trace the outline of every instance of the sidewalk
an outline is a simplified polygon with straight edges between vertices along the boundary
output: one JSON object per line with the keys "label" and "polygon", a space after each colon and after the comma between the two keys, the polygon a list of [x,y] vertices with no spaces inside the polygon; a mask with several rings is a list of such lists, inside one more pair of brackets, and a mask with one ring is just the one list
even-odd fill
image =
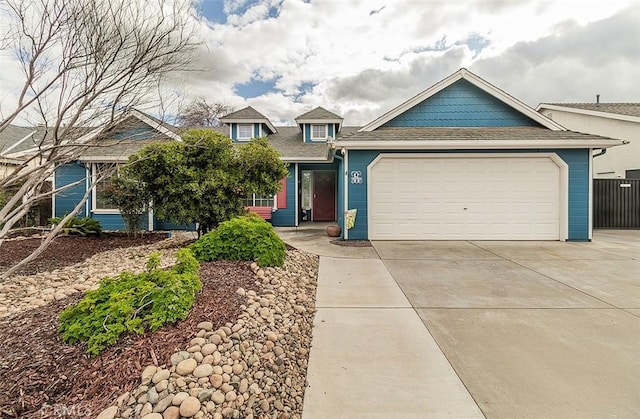
{"label": "sidewalk", "polygon": [[[484,418],[481,412],[391,275],[372,248],[346,248],[359,257],[344,258],[321,256],[319,274],[312,347],[307,375],[308,385],[305,394],[303,418]],[[320,246],[317,242],[313,244],[325,253],[335,251],[330,247],[341,247],[331,244]]]}

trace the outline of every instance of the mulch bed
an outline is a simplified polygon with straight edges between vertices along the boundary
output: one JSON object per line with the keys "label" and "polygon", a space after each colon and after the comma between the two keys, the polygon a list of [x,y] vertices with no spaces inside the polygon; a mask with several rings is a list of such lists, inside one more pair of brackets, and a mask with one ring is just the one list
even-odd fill
{"label": "mulch bed", "polygon": [[58,417],[95,417],[121,394],[137,387],[144,367],[151,364],[159,365],[168,364],[171,354],[184,349],[197,330],[197,324],[203,321],[212,321],[215,328],[236,320],[241,312],[240,306],[246,302],[246,297],[241,297],[235,292],[239,287],[259,291],[248,262],[211,262],[201,264],[200,274],[203,287],[188,317],[174,325],[166,326],[153,333],[125,336],[113,346],[95,358],[87,358],[84,345],[69,346],[60,340],[57,333],[57,316],[64,307],[79,300],[83,294],[78,293],[45,306],[5,318],[0,320],[0,418],[21,417],[29,418]]}
{"label": "mulch bed", "polygon": [[[107,233],[101,237],[91,236],[82,237],[72,236],[57,236],[53,242],[41,255],[19,270],[15,274],[32,275],[39,272],[49,271],[81,262],[98,253],[118,248],[151,244],[168,238],[166,233],[148,233],[130,237],[123,233]],[[25,258],[38,248],[42,241],[39,237],[4,241],[0,246],[0,272],[4,271]]]}

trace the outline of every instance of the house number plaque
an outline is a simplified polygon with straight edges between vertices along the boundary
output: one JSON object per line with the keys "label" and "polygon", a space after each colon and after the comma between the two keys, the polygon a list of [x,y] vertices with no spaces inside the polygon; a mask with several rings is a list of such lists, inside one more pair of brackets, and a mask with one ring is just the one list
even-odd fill
{"label": "house number plaque", "polygon": [[355,171],[351,171],[350,178],[350,183],[353,184],[360,184],[363,182],[362,175],[361,171],[359,171],[353,170]]}

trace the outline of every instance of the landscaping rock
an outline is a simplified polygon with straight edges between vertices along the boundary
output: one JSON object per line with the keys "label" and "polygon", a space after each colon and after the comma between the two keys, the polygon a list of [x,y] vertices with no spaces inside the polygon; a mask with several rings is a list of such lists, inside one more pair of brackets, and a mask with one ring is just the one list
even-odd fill
{"label": "landscaping rock", "polygon": [[200,401],[195,397],[189,396],[181,403],[179,411],[180,415],[186,417],[192,417],[196,415],[200,411],[201,405]]}
{"label": "landscaping rock", "polygon": [[238,290],[238,296],[246,299],[243,312],[234,323],[229,323],[215,330],[205,322],[201,322],[193,332],[196,337],[185,343],[184,350],[171,355],[172,375],[167,368],[148,368],[139,388],[131,391],[138,399],[131,408],[140,413],[151,413],[150,407],[156,393],[158,397],[152,412],[160,414],[166,419],[180,416],[190,418],[257,418],[261,417],[301,418],[313,318],[318,261],[317,257],[298,251],[290,251],[282,268],[253,268],[258,290]]}

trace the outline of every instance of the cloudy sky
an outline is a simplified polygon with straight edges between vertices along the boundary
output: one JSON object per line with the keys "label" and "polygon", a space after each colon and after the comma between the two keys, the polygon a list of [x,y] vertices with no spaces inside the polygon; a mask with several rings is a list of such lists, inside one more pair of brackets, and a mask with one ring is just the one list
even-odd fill
{"label": "cloudy sky", "polygon": [[[465,67],[533,107],[542,102],[594,101],[597,93],[603,102],[640,102],[640,0],[494,0],[490,1],[426,0],[200,0],[198,7],[203,23],[202,28],[207,47],[197,63],[199,70],[184,77],[180,85],[187,99],[198,96],[213,102],[223,102],[237,109],[250,105],[267,116],[277,125],[291,123],[296,116],[316,106],[322,106],[343,116],[347,125],[365,124],[460,68]],[[6,97],[7,81],[0,72],[0,97]]]}

